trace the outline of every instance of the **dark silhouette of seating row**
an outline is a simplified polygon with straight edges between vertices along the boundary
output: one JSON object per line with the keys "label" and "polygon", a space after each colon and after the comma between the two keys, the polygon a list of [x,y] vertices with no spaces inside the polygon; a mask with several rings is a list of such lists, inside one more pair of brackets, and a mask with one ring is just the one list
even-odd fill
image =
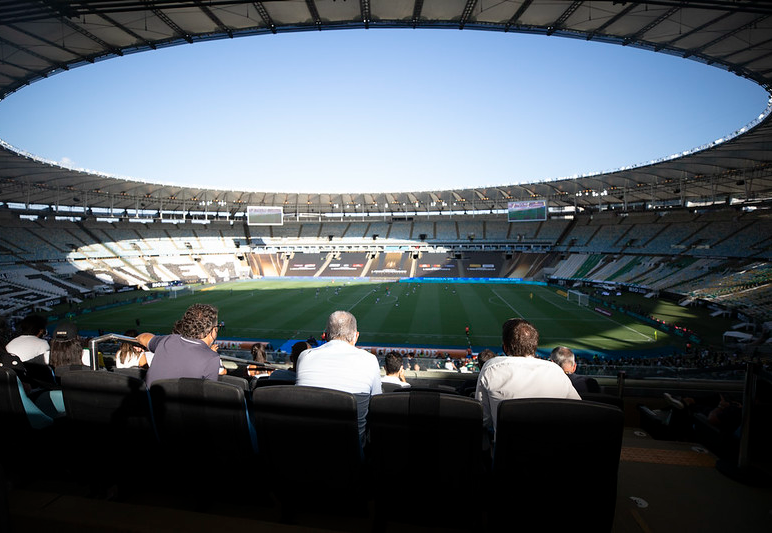
{"label": "dark silhouette of seating row", "polygon": [[[532,515],[542,527],[562,523],[562,514],[541,512],[551,501],[546,491],[578,478],[584,490],[571,496],[580,503],[572,507],[570,526],[608,532],[613,523],[623,423],[623,413],[616,407],[589,401],[537,399],[503,401],[499,410],[497,442],[492,460],[486,431],[482,428],[482,404],[471,398],[429,390],[402,391],[375,396],[369,401],[368,438],[363,449],[360,444],[356,399],[353,394],[327,389],[286,385],[254,388],[250,396],[240,384],[193,379],[159,380],[148,389],[140,378],[118,373],[87,370],[63,374],[61,380],[69,430],[67,437],[82,451],[103,455],[118,450],[141,450],[146,460],[126,463],[118,482],[141,477],[144,485],[171,477],[193,490],[225,491],[229,498],[237,492],[232,484],[225,485],[217,461],[243,467],[229,470],[242,474],[259,464],[260,477],[287,519],[302,504],[316,503],[341,513],[342,501],[347,509],[368,509],[367,502],[374,502],[374,530],[393,517],[382,504],[405,490],[405,479],[401,475],[406,454],[429,451],[432,457],[410,473],[410,491],[434,495],[489,494],[493,503],[479,507],[481,512],[448,513],[445,507],[400,511],[398,520],[465,527],[471,530],[502,530],[515,517],[521,525]],[[13,372],[0,369],[0,413],[3,427],[34,434],[24,423]],[[568,478],[564,456],[575,456]]]}

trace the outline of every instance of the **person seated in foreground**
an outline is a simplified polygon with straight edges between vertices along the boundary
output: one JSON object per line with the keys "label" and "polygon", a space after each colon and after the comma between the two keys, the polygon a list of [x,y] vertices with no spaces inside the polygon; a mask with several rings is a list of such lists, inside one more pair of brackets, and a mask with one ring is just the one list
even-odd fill
{"label": "person seated in foreground", "polygon": [[485,363],[478,377],[475,396],[483,405],[483,422],[486,427],[496,430],[498,405],[502,400],[521,398],[560,398],[582,400],[570,380],[560,368],[551,362],[535,357],[540,335],[535,327],[525,319],[512,319],[506,321],[502,327],[502,348],[505,356],[498,356]]}
{"label": "person seated in foreground", "polygon": [[388,383],[397,385],[401,387],[408,387],[412,386],[406,381],[402,357],[395,350],[387,353],[384,359],[384,368],[386,375],[380,379],[382,383]]}
{"label": "person seated in foreground", "polygon": [[350,312],[338,310],[332,313],[328,318],[326,332],[327,342],[321,346],[303,351],[297,361],[297,386],[307,386],[333,389],[354,394],[357,399],[360,439],[364,439],[369,401],[371,396],[382,393],[380,367],[376,356],[355,346],[359,336],[356,318]]}
{"label": "person seated in foreground", "polygon": [[311,348],[310,344],[306,341],[299,341],[292,345],[290,360],[293,366],[288,369],[279,369],[275,370],[270,374],[269,379],[276,380],[290,381],[295,382],[297,377],[298,359],[299,355],[306,350]]}
{"label": "person seated in foreground", "polygon": [[218,311],[216,307],[206,304],[193,304],[185,312],[181,320],[174,324],[173,334],[160,336],[149,333],[142,333],[135,337],[137,341],[155,354],[145,377],[148,388],[155,380],[166,379],[175,379],[184,377],[217,380],[220,373],[220,357],[212,347],[217,338],[218,322]]}
{"label": "person seated in foreground", "polygon": [[19,325],[21,334],[13,339],[5,345],[6,350],[11,354],[16,355],[23,363],[45,364],[49,364],[49,353],[50,347],[48,342],[42,338],[46,333],[46,318],[39,315],[28,315],[22,319]]}
{"label": "person seated in foreground", "polygon": [[550,353],[550,360],[558,365],[565,373],[569,378],[577,392],[581,395],[583,393],[600,393],[601,389],[596,379],[586,376],[576,374],[577,365],[573,351],[564,346],[558,346]]}

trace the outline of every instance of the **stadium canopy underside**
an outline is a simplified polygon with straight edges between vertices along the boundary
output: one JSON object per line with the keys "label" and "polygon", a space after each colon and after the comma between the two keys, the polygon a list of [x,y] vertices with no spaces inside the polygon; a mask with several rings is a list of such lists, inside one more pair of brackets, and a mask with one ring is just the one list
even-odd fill
{"label": "stadium canopy underside", "polygon": [[[43,0],[38,2],[0,2],[0,98],[62,71],[118,56],[200,41],[286,32],[362,28],[432,28],[471,29],[557,36],[629,46],[699,61],[755,81],[769,92],[772,79],[772,3],[748,1],[663,1],[641,2],[433,0],[324,0],[252,2],[147,0],[143,1],[102,0],[80,1]],[[284,206],[286,214],[391,212],[395,215],[442,211],[505,209],[511,200],[547,199],[552,207],[571,206],[587,210],[612,205],[624,208],[644,204],[685,205],[689,202],[762,201],[772,198],[772,121],[765,111],[756,121],[727,139],[649,164],[591,176],[495,187],[395,193],[309,194],[202,189],[134,181],[87,171],[70,170],[0,142],[0,201],[10,203],[173,212],[186,212],[203,202],[230,216],[250,205]],[[273,182],[266,179],[265,190],[277,190]]]}

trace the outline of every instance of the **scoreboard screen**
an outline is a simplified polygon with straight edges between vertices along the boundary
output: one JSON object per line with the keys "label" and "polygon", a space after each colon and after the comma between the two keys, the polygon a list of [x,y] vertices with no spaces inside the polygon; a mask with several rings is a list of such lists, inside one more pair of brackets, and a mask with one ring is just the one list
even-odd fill
{"label": "scoreboard screen", "polygon": [[532,201],[526,201],[508,202],[508,222],[535,221],[543,221],[547,219],[547,200],[534,200]]}
{"label": "scoreboard screen", "polygon": [[283,225],[283,207],[263,206],[247,206],[247,221],[248,225]]}

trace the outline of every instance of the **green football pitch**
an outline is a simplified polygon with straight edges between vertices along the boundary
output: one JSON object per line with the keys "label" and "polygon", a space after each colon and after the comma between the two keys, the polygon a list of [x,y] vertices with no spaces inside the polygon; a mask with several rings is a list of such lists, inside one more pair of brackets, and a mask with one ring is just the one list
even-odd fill
{"label": "green football pitch", "polygon": [[[495,283],[383,283],[359,281],[279,281],[262,280],[230,283],[181,291],[171,298],[119,306],[78,315],[74,320],[82,330],[122,333],[140,320],[140,330],[163,334],[169,332],[175,320],[181,317],[186,307],[194,303],[208,303],[218,307],[221,320],[226,323],[220,338],[270,341],[276,346],[287,340],[321,336],[328,315],[335,310],[348,310],[356,316],[361,335],[359,345],[405,345],[419,347],[467,348],[470,343],[475,351],[488,347],[498,351],[501,343],[501,324],[508,318],[521,317],[531,321],[540,332],[540,349],[550,349],[558,345],[589,351],[636,351],[683,347],[684,339],[658,331],[618,311],[608,317],[569,301],[554,288],[538,285]],[[469,326],[469,339],[464,329]]]}

